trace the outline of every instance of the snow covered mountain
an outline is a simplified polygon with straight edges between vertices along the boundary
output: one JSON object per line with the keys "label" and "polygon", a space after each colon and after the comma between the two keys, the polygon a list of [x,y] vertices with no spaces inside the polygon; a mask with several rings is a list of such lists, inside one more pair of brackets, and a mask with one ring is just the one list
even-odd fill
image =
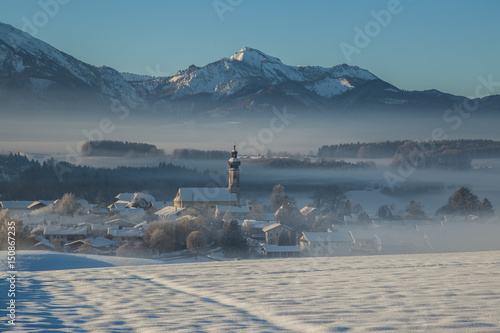
{"label": "snow covered mountain", "polygon": [[111,97],[132,105],[145,106],[143,100],[137,93],[136,89],[117,71],[108,67],[97,67],[84,63],[38,39],[9,25],[0,23],[0,88],[2,92],[0,99],[11,107],[31,107],[39,105],[64,109],[69,105],[101,107],[109,104]]}
{"label": "snow covered mountain", "polygon": [[[443,110],[463,101],[463,97],[446,94],[434,90],[409,92],[401,90],[377,77],[365,69],[344,64],[328,68],[316,66],[292,66],[284,64],[279,59],[252,48],[244,47],[233,55],[201,67],[192,65],[170,77],[155,77],[119,72],[109,67],[96,67],[81,61],[9,25],[0,23],[0,111],[36,112],[59,111],[90,111],[101,112],[109,109],[110,105],[118,100],[132,109],[154,111],[167,114],[184,115],[200,115],[254,114],[276,107],[288,107],[296,110],[328,112],[335,111],[368,110],[408,111]],[[487,103],[480,103],[491,109],[499,110],[500,98],[490,98]]]}
{"label": "snow covered mountain", "polygon": [[166,99],[172,104],[193,103],[193,99],[201,109],[203,104],[211,108],[217,107],[236,108],[259,108],[283,104],[294,107],[301,106],[306,107],[310,106],[317,107],[322,105],[328,99],[354,89],[357,85],[379,79],[368,71],[355,66],[341,65],[330,68],[325,68],[317,66],[291,66],[283,64],[279,59],[252,48],[245,47],[228,58],[224,58],[203,67],[190,66],[186,70],[178,71],[175,76],[148,80],[129,80],[132,84],[158,108],[164,108]]}

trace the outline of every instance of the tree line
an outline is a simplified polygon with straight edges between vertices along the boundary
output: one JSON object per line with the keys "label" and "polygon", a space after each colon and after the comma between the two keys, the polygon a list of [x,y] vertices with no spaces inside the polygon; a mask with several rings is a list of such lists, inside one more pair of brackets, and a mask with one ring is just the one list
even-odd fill
{"label": "tree line", "polygon": [[216,160],[229,159],[231,156],[230,152],[226,151],[218,150],[205,150],[189,149],[184,148],[180,149],[174,149],[174,150],[171,156],[174,159],[197,160],[210,160],[214,159]]}
{"label": "tree line", "polygon": [[87,156],[128,156],[132,157],[145,156],[149,157],[164,156],[164,151],[159,149],[154,145],[151,144],[141,143],[106,140],[94,140],[85,142],[82,146],[82,155]]}
{"label": "tree line", "polygon": [[447,140],[422,142],[422,143],[409,140],[401,140],[370,143],[355,143],[331,145],[324,145],[318,149],[318,158],[388,158],[393,157],[393,165],[398,166],[401,162],[410,158],[417,159],[420,157],[418,167],[435,167],[459,169],[465,169],[470,168],[471,159],[496,158],[500,157],[500,141],[473,139],[462,139],[460,140]]}
{"label": "tree line", "polygon": [[[112,202],[117,193],[128,192],[146,191],[160,200],[171,200],[179,187],[182,180],[182,186],[197,186],[211,182],[208,171],[200,172],[195,169],[163,162],[154,167],[118,167],[114,169],[104,168],[97,168],[72,164],[65,162],[59,162],[52,158],[40,163],[36,161],[31,161],[22,157],[23,166],[15,176],[8,179],[0,179],[0,188],[1,200],[49,200],[62,197],[66,193],[73,193],[78,197],[93,203],[104,204]],[[18,165],[20,157],[14,155],[2,164],[9,165],[12,158]]]}

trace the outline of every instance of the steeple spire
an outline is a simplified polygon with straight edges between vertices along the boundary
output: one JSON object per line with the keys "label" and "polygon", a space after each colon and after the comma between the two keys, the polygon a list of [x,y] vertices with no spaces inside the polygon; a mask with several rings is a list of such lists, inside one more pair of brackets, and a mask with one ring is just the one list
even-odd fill
{"label": "steeple spire", "polygon": [[236,145],[234,140],[233,146],[233,150],[231,152],[231,157],[228,161],[229,169],[229,182],[228,187],[231,193],[235,193],[237,194],[238,204],[239,206],[240,195],[240,191],[239,166],[241,163],[237,156],[238,152],[236,149]]}

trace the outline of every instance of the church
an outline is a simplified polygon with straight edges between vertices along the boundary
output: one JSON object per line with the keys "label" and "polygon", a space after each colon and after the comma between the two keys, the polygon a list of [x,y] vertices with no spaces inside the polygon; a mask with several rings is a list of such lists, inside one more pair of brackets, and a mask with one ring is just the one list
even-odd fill
{"label": "church", "polygon": [[174,200],[174,206],[177,208],[185,208],[192,207],[204,209],[215,212],[216,205],[231,206],[240,206],[240,171],[239,167],[241,163],[237,156],[238,152],[234,143],[233,149],[231,152],[231,157],[228,161],[229,167],[229,179],[227,188],[211,187],[187,188],[179,188],[179,189]]}

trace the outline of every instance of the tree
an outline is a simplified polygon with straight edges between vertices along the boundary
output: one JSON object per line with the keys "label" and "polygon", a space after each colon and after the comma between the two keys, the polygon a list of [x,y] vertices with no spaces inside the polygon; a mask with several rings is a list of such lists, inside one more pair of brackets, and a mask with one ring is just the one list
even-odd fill
{"label": "tree", "polygon": [[252,219],[259,220],[263,217],[264,213],[264,208],[258,203],[256,202],[252,204],[250,211],[250,216]]}
{"label": "tree", "polygon": [[361,223],[366,224],[370,222],[370,218],[368,214],[366,212],[362,211],[358,214],[358,223]]}
{"label": "tree", "polygon": [[478,198],[470,189],[465,187],[461,187],[452,194],[448,199],[448,203],[439,209],[438,209],[437,213],[445,213],[457,215],[466,215],[473,214],[478,212],[480,203]]}
{"label": "tree", "polygon": [[225,256],[233,257],[236,256],[247,256],[249,248],[247,241],[244,236],[239,225],[236,220],[232,220],[232,221],[228,223],[224,223],[223,228],[223,232],[222,237],[220,242],[222,250]]}
{"label": "tree", "polygon": [[199,231],[192,231],[188,236],[186,241],[187,243],[187,247],[191,252],[195,254],[195,258],[197,261],[197,256],[205,251],[207,243],[206,238],[203,232]]}
{"label": "tree", "polygon": [[280,221],[281,223],[286,225],[294,229],[299,229],[304,226],[306,222],[304,216],[300,212],[295,206],[290,204],[286,204],[281,207],[276,213],[276,219]]}
{"label": "tree", "polygon": [[351,200],[347,200],[345,203],[343,213],[344,216],[351,215],[352,211],[352,204]]}
{"label": "tree", "polygon": [[35,244],[35,241],[28,231],[24,229],[22,223],[17,216],[15,217],[11,217],[8,209],[0,210],[0,250],[7,250],[9,246],[9,236],[13,236],[8,232],[15,232],[15,237],[16,249],[26,249],[30,247]]}
{"label": "tree", "polygon": [[289,204],[291,201],[290,197],[285,193],[285,189],[284,186],[280,185],[275,185],[272,192],[271,197],[270,203],[272,212],[276,212],[280,207],[286,204]]}
{"label": "tree", "polygon": [[483,198],[483,199],[479,205],[479,211],[481,215],[486,216],[490,216],[494,215],[494,211],[493,207],[491,203],[487,198]]}
{"label": "tree", "polygon": [[63,195],[63,196],[57,203],[55,208],[56,212],[60,214],[61,215],[65,215],[72,216],[77,212],[80,207],[81,206],[77,203],[76,196],[72,193],[67,193]]}
{"label": "tree", "polygon": [[385,204],[381,206],[380,206],[377,212],[377,215],[380,219],[385,220],[392,220],[393,217],[392,212],[392,207],[389,205]]}
{"label": "tree", "polygon": [[313,198],[313,202],[316,207],[319,208],[324,206],[328,208],[332,211],[336,213],[343,212],[339,210],[343,210],[347,204],[345,202],[346,198],[344,194],[345,190],[336,185],[330,185],[314,192]]}
{"label": "tree", "polygon": [[408,217],[418,219],[427,217],[426,216],[426,214],[422,207],[422,204],[418,201],[411,200],[409,204],[406,209],[406,211],[408,215]]}
{"label": "tree", "polygon": [[117,248],[116,252],[116,256],[123,257],[133,257],[134,255],[134,250],[131,244],[127,243],[124,244]]}

